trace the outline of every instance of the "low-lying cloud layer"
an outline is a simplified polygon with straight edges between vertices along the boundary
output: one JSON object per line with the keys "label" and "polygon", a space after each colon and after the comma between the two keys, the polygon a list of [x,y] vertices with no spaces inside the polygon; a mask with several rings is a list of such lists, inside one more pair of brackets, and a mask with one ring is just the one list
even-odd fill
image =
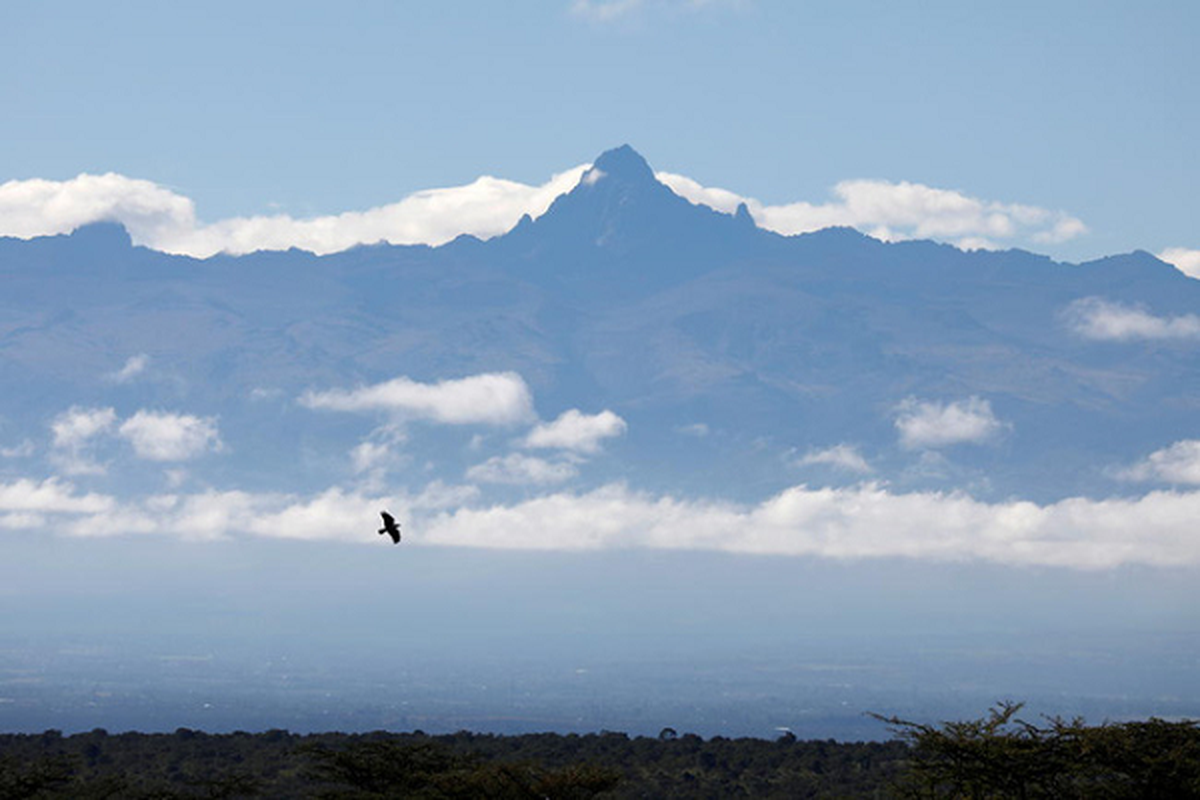
{"label": "low-lying cloud layer", "polygon": [[[1179,566],[1200,564],[1200,539],[1193,535],[1194,521],[1200,513],[1200,492],[1153,492],[1139,498],[1095,500],[1076,497],[1045,505],[1020,501],[987,503],[959,493],[929,492],[895,493],[876,483],[844,488],[795,486],[754,505],[640,493],[617,483],[586,492],[557,492],[510,504],[462,504],[440,511],[435,498],[448,490],[442,485],[416,495],[378,495],[337,487],[309,496],[234,491],[155,495],[126,503],[105,495],[79,493],[71,484],[52,480],[0,483],[0,527],[14,529],[46,525],[75,536],[166,535],[202,540],[241,535],[372,543],[375,509],[390,507],[405,521],[406,542],[431,545],[554,550],[594,550],[612,548],[686,549],[787,556],[812,556],[837,559],[904,558],[1099,569],[1129,564]],[[473,492],[458,491],[456,500],[467,500]]]}
{"label": "low-lying cloud layer", "polygon": [[[50,419],[44,446],[49,463],[63,475],[110,484],[94,455],[107,441],[113,465],[124,463],[111,448],[120,445],[144,466],[161,462],[167,490],[134,496],[91,490],[63,476],[7,477],[0,481],[0,531],[47,530],[70,536],[171,536],[200,541],[245,536],[375,543],[376,511],[386,507],[405,523],[406,544],[560,550],[635,548],[698,550],[840,559],[901,558],[1101,569],[1128,564],[1163,566],[1200,565],[1200,537],[1194,536],[1194,521],[1200,513],[1200,491],[1152,491],[1137,498],[1069,498],[1045,504],[1016,500],[988,502],[957,491],[897,491],[881,480],[841,486],[794,485],[758,502],[734,502],[723,498],[642,492],[619,481],[590,486],[583,481],[590,459],[601,457],[605,441],[634,433],[617,412],[568,409],[548,422],[538,419],[529,387],[516,373],[486,373],[424,384],[405,377],[367,386],[307,393],[297,400],[314,412],[336,410],[385,416],[352,452],[341,483],[312,493],[206,488],[187,491],[188,474],[165,465],[224,450],[214,417],[143,409],[124,417],[111,407],[71,407]],[[907,399],[893,409],[898,452],[922,459],[938,448],[986,441],[1014,429],[994,414],[988,400],[975,396],[952,401]],[[476,463],[461,469],[461,483],[443,483],[434,471],[407,472],[403,480],[425,483],[400,487],[385,479],[388,465],[406,442],[405,426],[418,422],[455,431],[469,424],[480,426],[454,456],[476,455]],[[1200,487],[1200,441],[1185,440],[1152,453],[1115,477]],[[794,462],[867,475],[873,468],[856,448],[844,444],[809,452]],[[33,447],[10,448],[5,457],[30,459]]]}
{"label": "low-lying cloud layer", "polygon": [[[0,185],[0,235],[25,238],[65,233],[90,222],[115,221],[124,224],[135,243],[165,252],[202,257],[294,248],[325,254],[373,243],[440,245],[464,233],[485,239],[509,231],[524,214],[539,218],[556,198],[575,187],[591,167],[586,163],[558,173],[539,186],[484,176],[467,185],[419,191],[389,205],[302,220],[285,214],[238,217],[205,224],[199,220],[193,200],[151,182],[111,173],[100,175],[84,174],[69,180],[14,180]],[[728,190],[705,186],[683,175],[661,172],[656,177],[687,200],[730,214],[743,202],[759,227],[787,235],[809,232],[832,226],[850,226],[883,240],[933,238],[969,249],[1060,243],[1087,232],[1083,222],[1070,214],[1029,205],[986,200],[913,182],[850,180],[836,184],[828,201],[770,205]],[[1200,271],[1200,252],[1175,249],[1163,252],[1183,269]]]}
{"label": "low-lying cloud layer", "polygon": [[881,240],[932,239],[950,242],[966,249],[992,249],[1014,241],[1028,241],[1038,244],[1058,244],[1088,232],[1082,221],[1062,211],[1052,211],[1033,206],[981,200],[954,190],[939,189],[916,183],[875,180],[847,180],[833,186],[833,200],[823,203],[801,202],[771,206],[727,190],[705,187],[682,175],[659,173],[658,177],[676,193],[694,202],[731,214],[743,202],[759,227],[787,235],[806,233],[834,226],[852,227]]}

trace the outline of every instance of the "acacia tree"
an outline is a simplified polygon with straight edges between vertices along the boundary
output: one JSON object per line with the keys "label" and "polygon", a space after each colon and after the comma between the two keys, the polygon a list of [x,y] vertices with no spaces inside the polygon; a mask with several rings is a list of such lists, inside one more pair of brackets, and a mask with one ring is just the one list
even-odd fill
{"label": "acacia tree", "polygon": [[1081,719],[1052,718],[1044,728],[1016,718],[1023,704],[1002,701],[982,718],[934,725],[872,714],[890,725],[894,733],[912,747],[909,768],[895,787],[901,796],[915,798],[961,798],[973,800],[1055,798],[1200,798],[1200,721],[1170,722],[1153,718],[1145,722],[1111,723],[1088,727]]}

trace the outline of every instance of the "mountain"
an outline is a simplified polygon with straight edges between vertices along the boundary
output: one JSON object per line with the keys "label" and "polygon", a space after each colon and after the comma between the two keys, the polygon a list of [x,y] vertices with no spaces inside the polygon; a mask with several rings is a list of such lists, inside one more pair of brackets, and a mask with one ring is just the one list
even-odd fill
{"label": "mountain", "polygon": [[[733,216],[692,204],[660,183],[642,156],[626,145],[602,154],[573,190],[557,199],[546,213],[486,242],[465,235],[441,247],[376,245],[321,257],[296,250],[197,260],[135,247],[119,225],[90,225],[64,236],[0,241],[0,373],[5,388],[0,447],[13,451],[26,439],[48,452],[51,422],[66,409],[112,407],[122,419],[141,409],[167,409],[219,420],[224,451],[188,467],[211,485],[245,484],[288,491],[327,485],[365,433],[344,417],[322,416],[296,403],[308,391],[373,385],[402,376],[427,383],[486,373],[515,372],[527,383],[543,421],[572,408],[592,415],[609,408],[629,427],[580,469],[584,482],[623,479],[646,489],[703,491],[731,498],[757,498],[788,485],[882,480],[901,488],[964,489],[981,496],[1045,498],[1132,492],[1120,472],[1155,451],[1194,436],[1200,385],[1196,341],[1188,322],[1200,307],[1200,284],[1144,252],[1080,264],[1059,263],[1024,251],[968,252],[926,241],[885,243],[845,228],[787,237],[758,229],[743,206]],[[484,458],[456,433],[407,427],[405,457],[448,484],[462,483],[466,469]],[[9,474],[25,470],[42,455],[8,458]],[[138,473],[147,487],[161,480],[159,462]],[[521,432],[482,437],[501,449]],[[136,357],[146,366],[135,376],[120,377]]]}

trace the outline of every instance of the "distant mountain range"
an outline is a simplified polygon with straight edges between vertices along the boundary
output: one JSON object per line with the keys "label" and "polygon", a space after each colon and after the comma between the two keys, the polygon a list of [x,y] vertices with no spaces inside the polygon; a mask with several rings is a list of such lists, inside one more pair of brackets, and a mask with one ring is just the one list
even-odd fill
{"label": "distant mountain range", "polygon": [[[843,227],[788,238],[757,228],[743,206],[733,216],[689,203],[659,182],[641,156],[627,146],[606,152],[546,213],[488,241],[463,236],[441,247],[376,245],[320,257],[296,250],[197,260],[136,247],[117,224],[88,225],[67,236],[0,240],[0,445],[9,477],[58,464],[68,474],[116,474],[104,465],[129,460],[128,490],[184,479],[267,490],[306,491],[389,462],[388,480],[440,481],[444,486],[486,482],[515,496],[571,478],[589,485],[622,479],[641,489],[758,498],[787,486],[882,481],[898,489],[961,489],[986,498],[1121,494],[1188,480],[1145,459],[1196,436],[1200,394],[1200,283],[1143,251],[1075,265],[1020,251],[966,251],[926,241],[885,243]],[[441,382],[488,375],[528,390],[543,445],[516,423],[473,427],[469,413],[450,426],[422,425],[421,394]],[[409,397],[370,424],[328,409],[371,408],[355,391],[385,386]],[[208,447],[154,450],[154,423],[170,413],[176,439],[209,420]],[[91,422],[123,433],[134,451],[67,428],[104,408],[113,416]]]}

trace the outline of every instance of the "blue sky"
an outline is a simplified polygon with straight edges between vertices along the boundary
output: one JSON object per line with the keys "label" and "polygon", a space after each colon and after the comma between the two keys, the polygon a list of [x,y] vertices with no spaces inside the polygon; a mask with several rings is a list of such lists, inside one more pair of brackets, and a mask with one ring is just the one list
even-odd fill
{"label": "blue sky", "polygon": [[[1047,236],[1040,227],[997,238],[976,230],[940,236],[950,241],[1024,247],[1072,261],[1132,250],[1200,249],[1195,197],[1200,171],[1194,140],[1200,121],[1199,7],[1189,2],[807,2],[749,0],[574,0],[505,3],[263,2],[251,3],[55,2],[10,4],[3,13],[0,82],[0,183],[110,173],[151,183],[193,203],[198,224],[280,213],[297,220],[384,207],[423,189],[467,185],[486,174],[535,187],[628,141],[658,169],[770,205],[829,203],[838,182],[865,179],[953,192],[984,204],[1031,207],[1081,223],[1068,235]],[[924,235],[890,227],[891,236]]]}

